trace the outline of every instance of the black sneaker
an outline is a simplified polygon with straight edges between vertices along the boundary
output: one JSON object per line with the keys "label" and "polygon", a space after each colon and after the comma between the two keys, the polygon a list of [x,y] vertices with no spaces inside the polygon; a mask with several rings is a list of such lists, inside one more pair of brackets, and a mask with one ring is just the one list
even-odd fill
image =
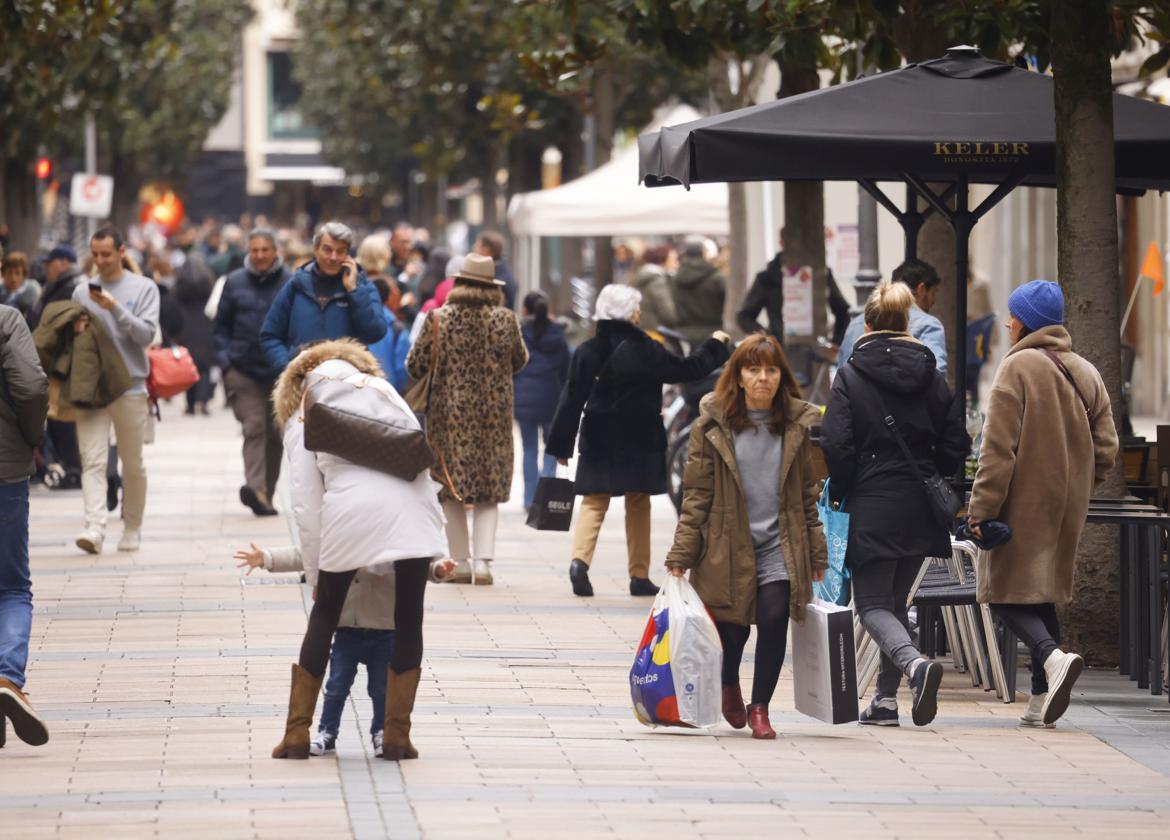
{"label": "black sneaker", "polygon": [[923,661],[915,670],[910,680],[910,686],[914,699],[912,713],[913,723],[917,726],[925,726],[931,723],[937,714],[937,692],[943,676],[943,669],[940,663],[929,661]]}
{"label": "black sneaker", "polygon": [[874,697],[869,706],[861,712],[858,721],[860,725],[885,726],[898,727],[900,724],[896,698],[882,698]]}
{"label": "black sneaker", "polygon": [[313,738],[310,743],[310,755],[317,756],[325,755],[335,751],[336,734],[328,731],[319,731]]}
{"label": "black sneaker", "polygon": [[648,578],[639,578],[631,577],[630,582],[629,591],[632,596],[656,596],[661,589]]}
{"label": "black sneaker", "polygon": [[588,575],[589,567],[584,562],[578,559],[573,559],[571,563],[569,574],[572,586],[572,590],[575,595],[582,597],[591,597],[595,594]]}

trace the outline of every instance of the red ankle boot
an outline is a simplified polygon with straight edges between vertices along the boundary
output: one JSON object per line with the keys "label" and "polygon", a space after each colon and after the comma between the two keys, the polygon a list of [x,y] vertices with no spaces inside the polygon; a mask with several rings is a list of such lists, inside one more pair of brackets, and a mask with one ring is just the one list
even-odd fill
{"label": "red ankle boot", "polygon": [[748,720],[752,733],[752,737],[756,739],[776,739],[776,733],[770,723],[766,704],[754,704],[747,706]]}
{"label": "red ankle boot", "polygon": [[726,721],[735,729],[742,729],[747,725],[748,719],[744,701],[739,683],[732,686],[722,686],[722,713]]}

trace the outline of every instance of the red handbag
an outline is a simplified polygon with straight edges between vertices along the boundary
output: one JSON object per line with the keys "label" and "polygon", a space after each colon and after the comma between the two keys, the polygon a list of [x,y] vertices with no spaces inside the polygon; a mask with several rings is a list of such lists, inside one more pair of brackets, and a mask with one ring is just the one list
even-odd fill
{"label": "red handbag", "polygon": [[148,358],[150,365],[150,372],[147,382],[148,393],[151,399],[168,399],[184,393],[201,379],[193,359],[186,348],[178,345],[150,347],[148,351]]}

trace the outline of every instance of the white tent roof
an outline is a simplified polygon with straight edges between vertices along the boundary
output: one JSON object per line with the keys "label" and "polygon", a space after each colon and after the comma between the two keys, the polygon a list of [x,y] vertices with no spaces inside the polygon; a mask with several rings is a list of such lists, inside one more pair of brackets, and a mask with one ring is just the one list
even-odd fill
{"label": "white tent roof", "polygon": [[[616,152],[609,162],[583,176],[556,188],[516,195],[511,200],[508,210],[509,227],[514,236],[568,236],[572,237],[697,234],[727,235],[729,231],[727,184],[697,184],[689,191],[676,188],[646,188],[638,182],[638,147],[633,143]],[[677,106],[654,125],[673,125],[699,119],[700,115],[689,106]],[[653,124],[646,131],[656,130]]]}

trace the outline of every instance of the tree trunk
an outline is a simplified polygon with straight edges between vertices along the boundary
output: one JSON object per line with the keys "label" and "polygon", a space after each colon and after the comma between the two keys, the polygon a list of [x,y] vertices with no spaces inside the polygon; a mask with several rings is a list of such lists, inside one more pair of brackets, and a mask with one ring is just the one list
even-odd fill
{"label": "tree trunk", "polygon": [[743,335],[736,322],[736,314],[741,306],[746,295],[748,268],[747,260],[748,248],[748,212],[746,186],[743,182],[728,183],[729,244],[730,260],[723,317],[724,329],[734,336]]}
{"label": "tree trunk", "polygon": [[35,174],[29,162],[5,157],[0,175],[0,224],[7,224],[9,229],[8,250],[13,251],[22,251],[34,257],[38,250],[40,235],[40,216],[37,205],[37,187]]}
{"label": "tree trunk", "polygon": [[[1111,75],[1108,40],[1110,27],[1106,0],[1059,0],[1053,4],[1050,23],[1056,128],[1058,273],[1065,293],[1065,320],[1074,340],[1074,348],[1098,368],[1107,386],[1117,425],[1121,428],[1118,254]],[[1115,526],[1087,526],[1079,548],[1073,602],[1065,609],[1064,641],[1092,664],[1116,665],[1118,652],[1119,592],[1119,535]],[[1120,459],[1098,495],[1119,496],[1125,492],[1124,474]]]}
{"label": "tree trunk", "polygon": [[[595,136],[595,166],[600,166],[609,161],[611,157],[616,123],[616,105],[614,93],[614,83],[612,67],[603,64],[596,68],[593,84],[593,105]],[[599,290],[613,281],[613,256],[612,237],[595,237],[594,244],[594,287]]]}

